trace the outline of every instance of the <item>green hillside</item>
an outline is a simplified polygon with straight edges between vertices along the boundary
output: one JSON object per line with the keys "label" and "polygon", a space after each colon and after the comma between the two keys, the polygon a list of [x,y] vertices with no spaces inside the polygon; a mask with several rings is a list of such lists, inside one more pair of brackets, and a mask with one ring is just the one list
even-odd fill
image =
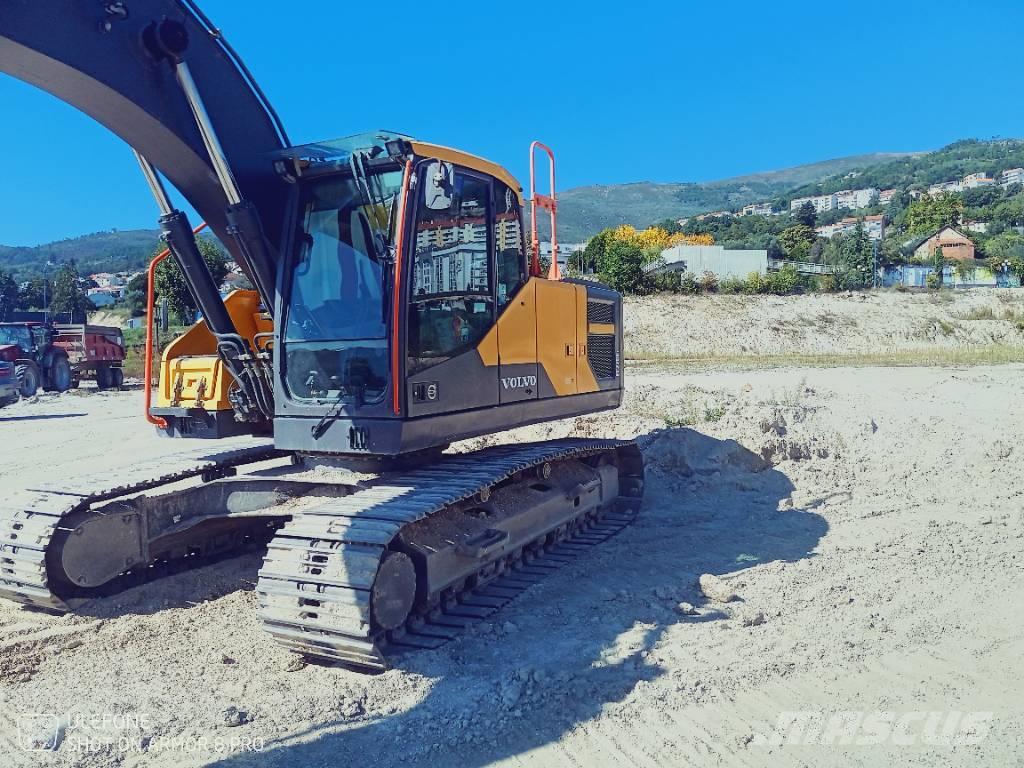
{"label": "green hillside", "polygon": [[103,271],[110,272],[139,269],[145,266],[158,243],[159,234],[158,230],[117,230],[90,234],[33,247],[16,247],[0,245],[0,270],[14,273],[17,279],[25,279],[41,273],[47,261],[58,263],[75,259],[81,274],[86,274]]}
{"label": "green hillside", "polygon": [[813,180],[789,191],[788,198],[830,193],[853,186],[861,188],[865,187],[911,189],[923,189],[930,185],[961,178],[970,173],[985,172],[993,176],[1008,168],[1024,167],[1024,141],[1013,139],[985,141],[967,138],[936,151],[873,164],[862,171],[854,181],[835,177]]}
{"label": "green hillside", "polygon": [[912,153],[875,153],[835,159],[780,170],[755,173],[714,182],[662,184],[647,182],[617,185],[579,187],[561,192],[559,196],[559,239],[564,242],[583,241],[602,229],[622,224],[644,227],[667,218],[675,219],[713,210],[733,210],[746,204],[783,197],[797,186],[820,182],[828,178],[867,168],[899,158],[914,158]]}
{"label": "green hillside", "polygon": [[[877,153],[840,158],[779,170],[755,173],[717,181],[698,183],[639,183],[589,186],[565,190],[560,194],[559,239],[563,242],[582,242],[604,228],[628,223],[641,228],[665,219],[676,219],[714,210],[734,210],[750,202],[771,201],[782,207],[795,197],[854,187],[868,187],[909,189],[963,177],[969,173],[984,171],[994,174],[1009,167],[1024,167],[1024,140],[964,140],[930,153]],[[38,274],[47,261],[60,262],[75,258],[82,273],[143,268],[157,243],[158,233],[154,230],[106,231],[33,247],[0,246],[0,270],[13,271],[19,280]],[[855,180],[846,176],[856,170]]]}

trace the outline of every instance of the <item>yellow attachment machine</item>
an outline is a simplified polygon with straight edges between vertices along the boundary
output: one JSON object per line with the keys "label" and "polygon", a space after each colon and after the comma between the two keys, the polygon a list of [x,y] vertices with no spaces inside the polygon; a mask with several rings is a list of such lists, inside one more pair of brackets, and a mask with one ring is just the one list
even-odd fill
{"label": "yellow attachment machine", "polygon": [[[156,411],[183,409],[189,418],[180,424],[185,431],[195,424],[206,426],[210,420],[209,413],[234,414],[228,392],[237,384],[217,352],[217,343],[204,321],[200,321],[168,344],[162,354],[158,375],[159,384],[156,396]],[[225,297],[224,303],[234,325],[257,354],[268,354],[273,338],[273,320],[262,309],[258,293],[253,290],[236,290]]]}

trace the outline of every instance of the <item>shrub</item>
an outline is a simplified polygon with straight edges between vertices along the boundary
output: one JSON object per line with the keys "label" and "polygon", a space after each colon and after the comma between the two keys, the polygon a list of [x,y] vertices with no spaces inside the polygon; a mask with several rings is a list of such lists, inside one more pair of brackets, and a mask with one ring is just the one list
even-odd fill
{"label": "shrub", "polygon": [[719,284],[719,291],[724,294],[736,294],[744,292],[745,284],[744,280],[730,276],[722,279]]}
{"label": "shrub", "polygon": [[680,291],[685,294],[694,295],[700,293],[700,286],[695,275],[691,272],[688,271],[683,273],[680,279]]}
{"label": "shrub", "polygon": [[766,291],[778,295],[782,295],[793,293],[800,285],[800,275],[792,265],[786,264],[779,270],[768,275],[766,279]]}
{"label": "shrub", "polygon": [[625,294],[645,294],[649,288],[648,274],[644,272],[645,259],[643,250],[638,246],[631,243],[617,241],[610,244],[606,250],[600,275],[601,279],[613,289]]}
{"label": "shrub", "polygon": [[927,275],[926,280],[926,284],[929,289],[939,289],[941,286],[941,279],[938,273],[932,272]]}
{"label": "shrub", "polygon": [[764,293],[767,291],[766,278],[757,272],[751,272],[748,276],[745,282],[743,291],[747,294],[755,294]]}
{"label": "shrub", "polygon": [[680,289],[679,273],[675,272],[660,272],[654,273],[651,277],[651,283],[654,291],[666,293],[679,293]]}
{"label": "shrub", "polygon": [[705,271],[702,275],[699,281],[700,289],[706,293],[715,293],[719,288],[719,281],[717,276],[713,272]]}

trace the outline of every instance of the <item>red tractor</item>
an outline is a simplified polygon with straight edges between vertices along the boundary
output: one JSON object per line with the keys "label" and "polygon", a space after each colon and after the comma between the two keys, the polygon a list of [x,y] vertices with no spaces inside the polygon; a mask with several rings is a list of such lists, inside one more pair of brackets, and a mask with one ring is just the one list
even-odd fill
{"label": "red tractor", "polygon": [[19,394],[24,398],[32,397],[39,390],[62,392],[77,386],[84,376],[95,376],[100,388],[119,388],[123,382],[122,365],[125,355],[120,329],[81,325],[52,325],[36,322],[0,323],[0,360],[14,365]]}
{"label": "red tractor", "polygon": [[13,364],[9,362],[0,360],[0,407],[11,404],[19,399],[18,384]]}

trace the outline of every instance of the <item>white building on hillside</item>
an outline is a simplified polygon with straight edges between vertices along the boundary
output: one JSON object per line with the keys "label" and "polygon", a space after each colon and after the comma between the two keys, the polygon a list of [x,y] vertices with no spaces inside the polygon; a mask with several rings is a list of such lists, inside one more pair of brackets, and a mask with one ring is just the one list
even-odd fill
{"label": "white building on hillside", "polygon": [[844,190],[836,193],[836,207],[839,209],[852,209],[854,210],[866,207],[870,204],[873,198],[879,194],[879,190],[873,187],[853,190]]}
{"label": "white building on hillside", "polygon": [[962,182],[958,180],[954,181],[948,181],[930,185],[928,189],[928,194],[934,196],[939,194],[950,193],[950,194],[962,192],[963,188]]}
{"label": "white building on hillside", "polygon": [[817,227],[815,230],[818,235],[830,239],[837,234],[849,233],[855,230],[858,224],[862,223],[868,237],[873,240],[883,240],[885,231],[885,215],[868,216],[861,219],[849,217],[833,224]]}
{"label": "white building on hillside", "polygon": [[791,211],[795,211],[809,201],[814,207],[817,213],[833,210],[846,209],[857,210],[868,206],[879,193],[877,188],[870,187],[853,190],[842,190],[833,194],[798,198],[791,201]]}
{"label": "white building on hillside", "polygon": [[837,199],[834,193],[829,195],[825,195],[797,198],[791,201],[791,211],[797,211],[806,203],[811,203],[814,207],[817,213],[833,210],[837,208]]}
{"label": "white building on hillside", "polygon": [[753,203],[743,207],[739,215],[742,216],[756,215],[765,216],[770,216],[772,213],[772,208],[771,203]]}
{"label": "white building on hillside", "polygon": [[990,177],[984,172],[980,172],[967,175],[962,181],[962,186],[967,189],[971,189],[980,187],[991,186],[996,183],[994,179]]}
{"label": "white building on hillside", "polygon": [[1000,174],[1000,185],[1006,187],[1016,184],[1024,184],[1024,168],[1016,168],[1005,170]]}

